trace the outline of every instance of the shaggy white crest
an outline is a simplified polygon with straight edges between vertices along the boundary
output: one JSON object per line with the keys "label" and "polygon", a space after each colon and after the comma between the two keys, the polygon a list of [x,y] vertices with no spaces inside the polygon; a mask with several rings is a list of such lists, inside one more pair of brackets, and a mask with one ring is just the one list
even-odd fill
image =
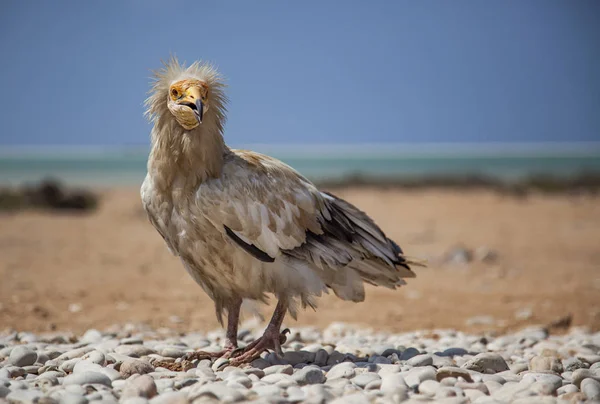
{"label": "shaggy white crest", "polygon": [[222,136],[227,113],[226,105],[228,100],[224,92],[226,85],[223,78],[212,64],[204,62],[195,62],[187,67],[179,62],[177,58],[173,57],[167,62],[163,62],[164,67],[154,72],[153,82],[148,97],[145,102],[147,108],[146,115],[154,124],[158,131],[166,130],[178,132],[185,131],[177,123],[167,106],[170,86],[177,81],[191,79],[200,80],[208,85],[208,97],[210,101],[210,110],[206,115],[204,123],[200,126],[200,130],[216,130]]}

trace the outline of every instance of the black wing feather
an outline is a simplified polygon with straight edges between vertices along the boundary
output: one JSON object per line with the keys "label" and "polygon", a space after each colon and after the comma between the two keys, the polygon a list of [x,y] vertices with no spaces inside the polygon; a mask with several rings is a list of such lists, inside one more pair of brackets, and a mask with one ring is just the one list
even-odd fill
{"label": "black wing feather", "polygon": [[224,225],[225,230],[228,236],[247,252],[259,260],[265,262],[270,262],[268,263],[274,262],[275,259],[266,253],[255,246],[251,244],[246,243],[239,237],[228,227]]}

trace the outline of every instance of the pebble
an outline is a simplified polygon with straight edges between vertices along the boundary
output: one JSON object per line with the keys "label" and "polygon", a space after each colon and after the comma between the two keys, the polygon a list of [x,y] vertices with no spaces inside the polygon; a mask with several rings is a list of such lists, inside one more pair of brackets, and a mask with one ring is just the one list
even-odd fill
{"label": "pebble", "polygon": [[[228,379],[228,382],[233,383],[235,383],[243,386],[247,388],[251,388],[252,386],[253,380],[249,377],[239,375],[241,376],[238,376],[232,377]],[[195,382],[195,379],[188,379],[186,380],[191,380]]]}
{"label": "pebble", "polygon": [[421,383],[427,380],[436,380],[436,369],[430,366],[426,366],[428,367],[423,367],[415,368],[409,371],[404,378],[406,383],[409,387],[413,388],[417,386]]}
{"label": "pebble", "polygon": [[139,344],[134,344],[130,345],[128,344],[126,345],[121,345],[115,348],[115,352],[121,355],[138,358],[146,355],[154,354],[158,353],[154,350]]}
{"label": "pebble", "polygon": [[332,404],[368,404],[370,401],[367,395],[363,393],[354,393],[352,394],[346,395],[344,396],[331,401]]}
{"label": "pebble", "polygon": [[258,385],[254,386],[253,385],[252,391],[253,391],[259,395],[260,397],[264,397],[279,396],[281,392],[281,388],[275,385],[256,384]]}
{"label": "pebble", "polygon": [[[154,379],[157,387],[157,390],[160,392],[166,391],[173,388],[175,383],[173,379],[164,378],[162,379]],[[113,383],[114,387],[115,383]]]}
{"label": "pebble", "polygon": [[62,404],[87,404],[89,400],[82,395],[65,391],[60,397],[59,402]]}
{"label": "pebble", "polygon": [[439,382],[443,385],[448,386],[454,386],[458,383],[458,379],[455,377],[445,377]]}
{"label": "pebble", "polygon": [[521,396],[528,395],[534,395],[533,391],[529,394],[529,388],[531,384],[524,383],[508,382],[499,389],[491,392],[491,396],[496,399],[500,401],[511,401]]}
{"label": "pebble", "polygon": [[283,360],[294,366],[301,363],[312,363],[315,359],[316,353],[305,351],[288,351],[284,353]]}
{"label": "pebble", "polygon": [[434,380],[426,380],[419,384],[418,389],[419,393],[429,396],[434,396],[440,389],[440,383]]}
{"label": "pebble", "polygon": [[414,356],[408,360],[406,362],[407,365],[415,367],[432,365],[433,363],[433,358],[431,354],[420,354]]}
{"label": "pebble", "polygon": [[263,383],[274,384],[280,383],[280,382],[289,380],[291,379],[291,375],[282,373],[274,373],[265,376],[261,379],[260,379]]}
{"label": "pebble", "polygon": [[29,347],[23,346],[18,346],[12,349],[8,360],[13,365],[18,367],[22,367],[32,365],[36,362],[37,358],[37,353]]}
{"label": "pebble", "polygon": [[349,379],[343,378],[336,378],[338,379],[327,380],[325,381],[325,385],[331,388],[338,389],[343,389],[348,385],[352,384]]}
{"label": "pebble", "polygon": [[87,371],[89,371],[103,373],[102,371],[107,368],[105,368],[97,364],[83,360],[78,360],[80,361],[76,362],[72,370],[72,373],[81,373]]}
{"label": "pebble", "polygon": [[410,347],[403,351],[400,357],[399,356],[399,360],[404,361],[406,361],[420,354],[419,350],[418,350],[415,348]]}
{"label": "pebble", "polygon": [[91,351],[82,356],[81,359],[84,360],[103,366],[106,364],[105,356],[102,352],[98,351]]}
{"label": "pebble", "polygon": [[186,354],[185,350],[181,349],[177,347],[164,347],[160,353],[161,356],[165,357],[174,358],[178,358],[182,357]]}
{"label": "pebble", "polygon": [[99,384],[111,387],[112,383],[110,379],[105,375],[101,373],[90,371],[86,371],[76,374],[74,373],[64,378],[63,383],[64,385],[73,384],[83,385],[86,384]]}
{"label": "pebble", "polygon": [[[456,365],[457,361],[451,358],[452,357],[439,356],[435,354],[431,355],[432,359],[432,365],[437,368],[447,366],[452,367]],[[460,358],[459,361],[461,360]]]}
{"label": "pebble", "polygon": [[287,397],[288,401],[293,402],[300,402],[304,401],[306,397],[306,393],[300,388],[295,386],[292,386],[287,389]]}
{"label": "pebble", "polygon": [[312,384],[317,384],[322,383],[326,380],[325,376],[321,370],[317,367],[308,366],[301,369],[294,373],[293,377],[296,382],[301,385]]}
{"label": "pebble", "polygon": [[89,344],[98,343],[102,341],[103,337],[101,332],[95,329],[88,329],[80,339],[79,343]]}
{"label": "pebble", "polygon": [[470,402],[475,403],[484,402],[480,400],[483,396],[486,399],[490,398],[489,396],[479,390],[475,389],[466,389],[468,390],[463,390],[463,392],[465,396]]}
{"label": "pebble", "polygon": [[562,363],[564,371],[572,371],[570,372],[577,370],[577,369],[586,368],[586,366],[582,361],[577,358],[573,357],[563,359]]}
{"label": "pebble", "polygon": [[364,388],[370,383],[374,381],[381,381],[381,377],[376,373],[368,372],[367,373],[363,373],[358,375],[351,380],[353,384],[354,384],[362,388]]}
{"label": "pebble", "polygon": [[94,348],[87,346],[75,349],[70,350],[58,356],[56,359],[62,362],[62,361],[70,359],[79,358],[86,354],[87,353],[94,350]]}
{"label": "pebble", "polygon": [[382,382],[381,385],[381,392],[388,394],[393,394],[400,390],[406,391],[408,390],[408,386],[404,378],[401,374],[397,373],[390,373],[388,374],[384,374],[381,378]]}
{"label": "pebble", "polygon": [[139,374],[141,375],[153,372],[155,368],[149,363],[141,360],[135,359],[127,359],[120,365],[119,372],[123,378],[127,378],[134,374]]}
{"label": "pebble", "polygon": [[214,397],[222,402],[235,402],[240,401],[245,397],[242,393],[236,390],[230,388],[222,382],[218,383],[208,384],[200,386],[196,385],[192,386],[188,394],[188,399],[193,402],[204,397]]}
{"label": "pebble", "polygon": [[223,369],[228,366],[229,362],[229,359],[220,357],[216,360],[215,361],[212,365],[211,368],[213,371],[217,371],[221,369]]}
{"label": "pebble", "polygon": [[37,376],[40,366],[32,365],[28,365],[30,366],[24,366],[23,368],[27,374],[36,374]]}
{"label": "pebble", "polygon": [[[182,362],[182,355],[194,349],[219,350],[224,337],[223,329],[216,332],[181,334],[169,329],[153,330],[147,327],[129,325],[113,328],[110,333],[91,329],[76,341],[69,332],[50,337],[28,333],[0,334],[0,403],[81,404],[92,402],[134,404],[192,404],[247,401],[262,403],[301,403],[348,402],[381,404],[401,402],[416,403],[555,403],[600,400],[600,336],[575,327],[563,336],[551,336],[541,327],[532,327],[501,336],[471,335],[451,330],[437,330],[433,339],[430,332],[416,331],[402,334],[376,333],[336,322],[322,332],[315,328],[293,329],[281,359],[271,352],[242,368],[231,367],[226,359]],[[240,330],[241,341],[247,344],[262,331],[258,323]],[[167,363],[156,367],[155,360]],[[182,370],[173,367],[178,363],[182,363]]]}
{"label": "pebble", "polygon": [[243,372],[248,375],[253,375],[259,379],[263,377],[265,374],[264,370],[256,368],[251,367],[247,367],[243,369]]}
{"label": "pebble", "polygon": [[64,361],[59,367],[60,370],[66,373],[72,373],[74,370],[75,365],[82,359],[78,358],[72,358],[74,359],[69,359]]}
{"label": "pebble", "polygon": [[20,390],[14,390],[9,393],[6,397],[7,401],[14,404],[18,403],[30,403],[37,402],[43,395],[42,391],[36,390],[24,390],[18,389]]}
{"label": "pebble", "polygon": [[181,392],[169,391],[171,392],[166,392],[156,396],[150,400],[150,404],[188,404],[188,400],[185,394]]}
{"label": "pebble", "polygon": [[[529,364],[527,363],[515,363],[510,366],[510,370],[511,372],[516,374],[529,370],[530,368]],[[534,370],[535,369],[530,369],[532,370]]]}
{"label": "pebble", "polygon": [[364,390],[379,390],[381,386],[382,382],[381,379],[377,379],[368,383],[364,388]]}
{"label": "pebble", "polygon": [[437,354],[438,356],[449,357],[459,356],[463,356],[468,354],[468,351],[463,348],[449,348],[445,350],[444,351]]}
{"label": "pebble", "polygon": [[385,347],[384,345],[384,350],[381,351],[381,349],[374,348],[375,352],[380,355],[384,357],[389,357],[395,354],[399,357],[402,355],[402,351],[386,345]]}
{"label": "pebble", "polygon": [[503,384],[497,383],[499,382],[488,380],[490,381],[487,381],[483,382],[486,387],[490,393],[491,394],[492,394],[496,391],[502,388]]}
{"label": "pebble", "polygon": [[[481,375],[481,381],[485,382],[490,381],[492,381],[501,385],[505,384],[507,380],[501,376],[496,374],[491,374],[489,375]],[[477,374],[474,375],[478,376]]]}
{"label": "pebble", "polygon": [[[489,390],[485,384],[480,382],[476,382],[470,383],[469,382],[457,381],[454,386],[455,387],[461,388],[463,390],[469,390],[474,389],[479,390],[486,394],[489,394]],[[446,380],[448,379],[443,379]]]}
{"label": "pebble", "polygon": [[529,370],[538,372],[543,371],[551,371],[557,373],[563,373],[563,366],[561,362],[557,357],[551,356],[535,356],[530,359],[529,364]]}
{"label": "pebble", "polygon": [[1,385],[0,386],[0,398],[3,398],[7,396],[11,391],[8,387]]}
{"label": "pebble", "polygon": [[579,359],[589,364],[590,365],[592,365],[600,362],[600,355],[588,355],[582,354],[577,356],[578,358]]}
{"label": "pebble", "polygon": [[581,392],[585,394],[586,398],[589,400],[600,400],[600,382],[596,380],[590,378],[586,378],[581,382],[581,386],[580,388]]}
{"label": "pebble", "polygon": [[594,380],[600,381],[600,375],[597,375],[592,371],[588,369],[578,369],[573,372],[571,377],[572,381],[573,385],[574,384],[579,388],[582,381],[587,378],[596,379]]}
{"label": "pebble", "polygon": [[320,366],[326,366],[329,358],[329,353],[324,349],[319,349],[315,354],[314,363],[315,365]]}
{"label": "pebble", "polygon": [[63,385],[64,389],[67,393],[68,392],[75,394],[82,395],[86,394],[86,389],[80,385],[64,385],[64,382]]}
{"label": "pebble", "polygon": [[157,395],[157,387],[152,377],[147,375],[140,375],[134,378],[130,378],[127,383],[123,390],[122,397],[138,397],[151,398]]}
{"label": "pebble", "polygon": [[330,354],[328,359],[327,361],[327,365],[332,365],[343,362],[347,361],[352,360],[352,356],[350,354],[346,354],[336,351],[335,351]]}
{"label": "pebble", "polygon": [[328,380],[331,380],[339,378],[345,378],[349,379],[355,376],[355,371],[356,365],[351,362],[344,362],[339,364],[335,365],[327,372],[326,376]]}
{"label": "pebble", "polygon": [[482,373],[496,373],[504,371],[509,370],[508,364],[506,362],[501,356],[496,353],[481,353],[477,355],[465,363],[462,367],[467,369]]}
{"label": "pebble", "polygon": [[441,381],[445,378],[450,377],[459,378],[457,377],[462,377],[465,381],[469,382],[473,381],[470,374],[467,370],[455,367],[442,367],[437,370],[436,377],[437,381]]}
{"label": "pebble", "polygon": [[148,402],[147,398],[141,397],[127,397],[121,396],[120,404],[147,404]]}
{"label": "pebble", "polygon": [[385,374],[390,373],[397,373],[401,371],[401,365],[397,364],[394,364],[390,365],[379,365],[377,366],[378,370],[377,372],[382,376]]}
{"label": "pebble", "polygon": [[263,370],[264,375],[268,375],[272,374],[281,373],[292,375],[294,371],[293,367],[291,365],[287,364],[288,365],[273,365],[268,367],[264,369]]}
{"label": "pebble", "polygon": [[556,391],[556,390],[562,386],[562,377],[551,374],[540,374],[536,375],[532,374],[527,374],[523,379],[524,383],[527,379],[527,377],[532,378],[536,381],[531,385],[530,390],[538,394],[543,395],[553,395]]}
{"label": "pebble", "polygon": [[557,401],[562,404],[565,403],[582,403],[586,400],[586,396],[583,393],[579,392],[573,392],[575,393],[570,393],[564,394],[559,397],[560,401]]}
{"label": "pebble", "polygon": [[570,393],[578,392],[579,390],[576,385],[570,384],[566,384],[561,387],[556,391],[557,395],[560,395]]}

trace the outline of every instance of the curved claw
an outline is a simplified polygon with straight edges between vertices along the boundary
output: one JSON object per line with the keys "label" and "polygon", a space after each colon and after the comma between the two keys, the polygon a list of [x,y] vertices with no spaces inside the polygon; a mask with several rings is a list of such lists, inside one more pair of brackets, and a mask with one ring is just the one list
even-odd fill
{"label": "curved claw", "polygon": [[279,344],[281,345],[285,344],[285,343],[287,340],[286,334],[290,334],[291,332],[289,328],[286,328],[280,332],[279,339]]}
{"label": "curved claw", "polygon": [[235,358],[235,357],[240,355],[244,352],[245,348],[237,348],[233,350],[229,352],[230,353],[226,356],[229,358]]}
{"label": "curved claw", "polygon": [[229,359],[225,358],[224,358],[225,360],[218,366],[216,370],[219,371],[223,370],[226,367],[230,365],[230,363]]}
{"label": "curved claw", "polygon": [[279,337],[278,339],[274,339],[273,342],[274,348],[273,346],[274,351],[279,358],[283,358],[284,354],[281,348],[281,345],[285,344],[287,340],[286,334],[292,333],[291,332],[289,328],[286,328],[280,332]]}

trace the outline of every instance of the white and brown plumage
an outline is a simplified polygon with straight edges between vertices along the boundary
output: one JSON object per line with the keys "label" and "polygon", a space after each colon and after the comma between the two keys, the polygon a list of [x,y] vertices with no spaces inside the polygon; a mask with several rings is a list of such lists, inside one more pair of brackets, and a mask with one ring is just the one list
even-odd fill
{"label": "white and brown plumage", "polygon": [[[164,239],[171,252],[180,258],[187,271],[215,302],[217,315],[220,321],[225,310],[228,314],[227,341],[222,355],[233,356],[231,363],[237,364],[254,359],[267,348],[280,351],[280,342],[286,339],[279,331],[286,311],[295,317],[298,305],[315,307],[315,298],[331,290],[341,299],[359,302],[364,300],[364,282],[394,288],[405,283],[403,278],[414,277],[399,246],[387,237],[367,215],[349,203],[331,194],[319,191],[312,183],[281,161],[250,151],[229,149],[223,141],[223,132],[227,101],[221,76],[212,66],[197,62],[186,68],[172,58],[156,75],[147,104],[147,113],[154,125],[151,135],[152,147],[148,163],[148,173],[141,189],[142,200],[151,222]],[[241,303],[245,299],[265,301],[269,293],[279,299],[274,315],[261,338],[241,351],[237,349],[237,328]]]}

